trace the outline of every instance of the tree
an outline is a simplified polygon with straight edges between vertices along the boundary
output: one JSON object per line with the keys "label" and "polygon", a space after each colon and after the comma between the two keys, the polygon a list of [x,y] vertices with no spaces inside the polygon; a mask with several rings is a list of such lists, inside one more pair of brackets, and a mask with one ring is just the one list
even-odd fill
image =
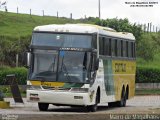
{"label": "tree", "polygon": [[7,10],[7,2],[5,1],[1,2],[0,0],[0,9],[3,8],[6,10]]}
{"label": "tree", "polygon": [[138,57],[140,57],[147,61],[153,60],[155,54],[156,54],[158,46],[157,47],[155,40],[153,39],[156,39],[156,35],[155,34],[151,34],[145,33],[146,34],[142,34],[141,39],[138,43],[137,46],[137,53]]}

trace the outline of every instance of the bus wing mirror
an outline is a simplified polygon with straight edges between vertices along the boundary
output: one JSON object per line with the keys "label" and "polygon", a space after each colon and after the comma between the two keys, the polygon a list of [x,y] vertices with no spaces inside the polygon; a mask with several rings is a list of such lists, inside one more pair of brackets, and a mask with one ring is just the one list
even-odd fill
{"label": "bus wing mirror", "polygon": [[31,59],[31,53],[29,52],[26,53],[27,57],[27,66],[25,66],[29,68],[30,67]]}
{"label": "bus wing mirror", "polygon": [[99,66],[99,59],[96,59],[94,68],[96,69],[94,70],[98,70]]}

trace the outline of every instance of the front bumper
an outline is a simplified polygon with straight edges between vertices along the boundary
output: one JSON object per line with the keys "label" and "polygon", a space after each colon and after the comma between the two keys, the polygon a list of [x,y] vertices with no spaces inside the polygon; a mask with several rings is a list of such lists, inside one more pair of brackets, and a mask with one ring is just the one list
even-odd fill
{"label": "front bumper", "polygon": [[39,102],[53,104],[71,105],[80,105],[85,106],[94,104],[93,103],[93,101],[92,101],[90,96],[88,92],[81,93],[79,92],[63,91],[47,90],[27,90],[27,101],[30,102],[35,102],[33,101]]}

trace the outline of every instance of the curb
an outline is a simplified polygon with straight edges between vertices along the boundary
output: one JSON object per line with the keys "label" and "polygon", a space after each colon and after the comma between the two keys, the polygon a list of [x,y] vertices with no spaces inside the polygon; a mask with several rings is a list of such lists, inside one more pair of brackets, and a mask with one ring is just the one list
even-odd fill
{"label": "curb", "polygon": [[3,109],[10,108],[10,102],[0,101],[0,108]]}

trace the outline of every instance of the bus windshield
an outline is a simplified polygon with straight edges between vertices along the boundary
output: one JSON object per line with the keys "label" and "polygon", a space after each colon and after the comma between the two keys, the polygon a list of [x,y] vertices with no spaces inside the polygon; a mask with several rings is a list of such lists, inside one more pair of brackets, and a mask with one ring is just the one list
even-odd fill
{"label": "bus windshield", "polygon": [[90,35],[85,35],[69,34],[62,34],[46,33],[33,33],[32,40],[32,45],[41,46],[48,46],[63,47],[67,47],[82,48],[91,48],[91,44],[92,36]]}
{"label": "bus windshield", "polygon": [[50,80],[54,80],[56,79],[57,63],[58,57],[58,53],[57,51],[49,50],[34,50],[33,60],[33,64],[32,71],[33,71],[31,75],[30,74],[32,80],[33,79],[39,79],[43,80],[47,79]]}
{"label": "bus windshield", "polygon": [[34,64],[32,71],[33,69],[33,71],[30,76],[31,76],[30,79],[48,81],[57,81],[64,82],[81,83],[88,83],[89,77],[88,79],[89,75],[90,56],[91,56],[90,52],[69,51],[59,51],[51,50],[53,51],[41,50],[35,50],[34,55],[34,61],[33,59]]}

